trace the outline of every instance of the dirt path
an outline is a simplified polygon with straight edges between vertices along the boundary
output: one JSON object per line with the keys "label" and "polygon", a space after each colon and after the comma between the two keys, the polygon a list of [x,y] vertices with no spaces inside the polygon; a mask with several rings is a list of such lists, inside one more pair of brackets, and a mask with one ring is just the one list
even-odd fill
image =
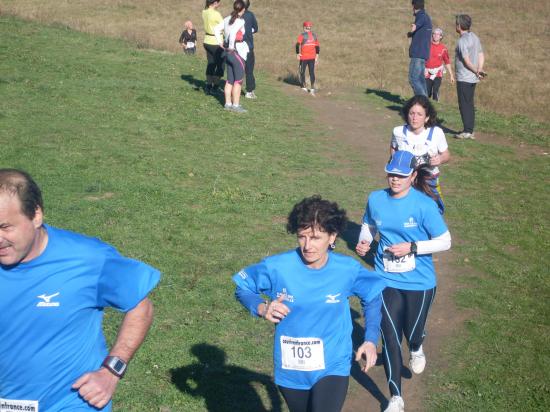
{"label": "dirt path", "polygon": [[[327,128],[333,138],[355,151],[360,151],[364,157],[367,173],[383,186],[385,175],[383,169],[389,155],[388,151],[392,128],[402,122],[398,114],[383,107],[377,108],[362,102],[359,96],[337,96],[327,93],[321,93],[314,98],[307,95],[297,87],[285,84],[283,87],[288,94],[299,97],[314,110],[319,123]],[[452,297],[458,286],[454,280],[460,275],[456,266],[449,262],[456,262],[456,257],[450,252],[439,256],[436,265],[438,276],[438,287],[436,299],[428,320],[427,330],[428,334],[424,346],[428,362],[425,374],[412,376],[408,368],[408,353],[404,353],[405,364],[403,373],[402,390],[407,411],[425,411],[426,377],[432,371],[446,367],[446,356],[443,350],[445,340],[451,338],[453,332],[460,328],[466,314],[458,311]],[[344,408],[344,412],[367,411],[382,411],[386,407],[389,394],[383,367],[380,363],[366,376],[354,367],[349,392]],[[361,217],[351,214],[352,220],[359,222]]]}

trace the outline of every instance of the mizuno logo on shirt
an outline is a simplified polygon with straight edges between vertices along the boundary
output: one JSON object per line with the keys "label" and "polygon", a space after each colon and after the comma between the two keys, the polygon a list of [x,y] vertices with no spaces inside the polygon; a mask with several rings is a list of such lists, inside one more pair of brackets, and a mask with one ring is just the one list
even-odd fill
{"label": "mizuno logo on shirt", "polygon": [[42,299],[42,301],[38,302],[36,306],[39,307],[56,307],[60,306],[60,302],[51,302],[51,299],[59,295],[61,293],[59,292],[58,292],[51,295],[41,294],[43,295],[36,296],[40,299]]}
{"label": "mizuno logo on shirt", "polygon": [[333,295],[326,295],[327,299],[325,302],[330,304],[339,303],[340,301],[340,300],[336,298],[342,294],[340,293]]}

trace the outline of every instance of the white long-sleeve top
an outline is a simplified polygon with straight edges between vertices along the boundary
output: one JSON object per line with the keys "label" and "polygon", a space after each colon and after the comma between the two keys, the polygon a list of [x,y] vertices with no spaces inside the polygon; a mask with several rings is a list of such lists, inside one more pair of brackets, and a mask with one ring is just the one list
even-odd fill
{"label": "white long-sleeve top", "polygon": [[244,36],[245,30],[245,22],[243,18],[236,18],[233,24],[229,24],[231,16],[227,16],[219,24],[214,27],[214,34],[219,44],[225,43],[227,50],[236,50],[239,55],[245,60],[250,49],[245,41],[236,42],[236,37],[239,30]]}
{"label": "white long-sleeve top", "polygon": [[[445,251],[450,249],[451,245],[451,236],[449,230],[441,235],[433,238],[429,240],[420,241],[416,242],[417,244],[417,255],[430,254]],[[370,244],[374,238],[377,232],[376,228],[367,224],[368,223],[363,223],[359,237],[359,243],[363,240],[367,241]]]}

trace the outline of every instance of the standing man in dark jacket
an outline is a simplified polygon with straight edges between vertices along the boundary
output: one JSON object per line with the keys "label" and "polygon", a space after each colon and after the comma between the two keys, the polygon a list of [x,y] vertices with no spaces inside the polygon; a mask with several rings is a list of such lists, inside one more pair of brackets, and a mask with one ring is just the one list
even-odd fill
{"label": "standing man in dark jacket", "polygon": [[415,16],[415,21],[412,25],[411,30],[407,35],[412,38],[409,50],[410,63],[409,70],[409,81],[415,95],[423,95],[427,97],[427,92],[425,80],[425,62],[429,59],[430,53],[432,29],[432,22],[430,16],[424,11],[424,0],[412,0],[413,12]]}
{"label": "standing man in dark jacket", "polygon": [[254,93],[256,87],[254,73],[255,57],[254,50],[253,35],[258,32],[258,24],[255,15],[249,10],[250,4],[250,0],[245,0],[245,6],[246,10],[242,17],[245,21],[245,29],[244,40],[247,44],[249,48],[249,52],[246,61],[245,69],[246,77],[246,92],[245,97],[251,99],[256,99],[255,91]]}

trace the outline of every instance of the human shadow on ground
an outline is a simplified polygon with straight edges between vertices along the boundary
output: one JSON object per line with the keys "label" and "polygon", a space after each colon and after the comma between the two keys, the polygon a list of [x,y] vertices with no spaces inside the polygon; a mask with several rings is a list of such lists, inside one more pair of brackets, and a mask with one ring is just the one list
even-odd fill
{"label": "human shadow on ground", "polygon": [[[352,361],[351,373],[350,373],[353,379],[369,392],[380,404],[382,409],[382,405],[387,405],[387,399],[375,382],[365,373],[361,369],[359,362]],[[356,352],[358,348],[364,341],[364,334],[365,332],[364,327],[359,324],[359,320],[362,318],[360,314],[352,308],[351,313],[353,324],[352,340],[354,353]],[[382,359],[379,354],[376,364],[376,368],[382,366]]]}
{"label": "human shadow on ground", "polygon": [[403,106],[407,99],[402,98],[400,95],[394,94],[385,90],[367,88],[365,92],[367,94],[374,94],[382,98],[392,104],[385,106],[390,110],[400,112]]}
{"label": "human shadow on ground", "polygon": [[[367,88],[365,94],[374,94],[382,98],[392,104],[385,106],[390,110],[398,112],[401,112],[403,106],[407,100],[403,98],[399,95],[393,94],[389,92],[384,90]],[[449,134],[456,134],[459,132],[444,125],[446,121],[444,118],[438,117],[437,120],[437,125],[442,129],[444,133]]]}
{"label": "human shadow on ground", "polygon": [[[203,80],[198,79],[191,75],[181,74],[180,79],[187,82],[192,86],[193,86],[193,90],[198,91],[204,91],[207,83]],[[221,105],[225,105],[225,97],[223,93],[224,84],[220,84],[220,92],[216,94],[212,94],[208,95],[218,100]]]}
{"label": "human shadow on ground", "polygon": [[278,80],[283,82],[289,84],[289,85],[300,86],[301,84],[299,76],[299,68],[297,68],[296,72],[292,72],[291,70],[287,69],[287,74],[284,76],[280,76],[279,75]]}
{"label": "human shadow on ground", "polygon": [[[216,346],[205,343],[195,344],[191,349],[191,353],[196,357],[198,361],[189,365],[176,368],[170,370],[171,382],[183,393],[196,397],[204,398],[208,412],[224,412],[228,411],[251,412],[282,412],[281,401],[277,389],[270,376],[239,367],[226,364],[226,355],[224,351]],[[255,387],[263,387],[269,398],[271,405],[269,410],[263,403]]]}

